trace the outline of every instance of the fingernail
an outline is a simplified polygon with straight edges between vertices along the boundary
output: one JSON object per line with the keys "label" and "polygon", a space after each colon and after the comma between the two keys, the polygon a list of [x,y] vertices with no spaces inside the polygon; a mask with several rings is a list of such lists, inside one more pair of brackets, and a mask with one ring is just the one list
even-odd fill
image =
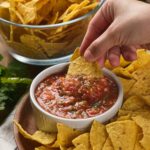
{"label": "fingernail", "polygon": [[89,61],[93,61],[93,57],[92,53],[88,50],[87,49],[84,55],[84,58]]}

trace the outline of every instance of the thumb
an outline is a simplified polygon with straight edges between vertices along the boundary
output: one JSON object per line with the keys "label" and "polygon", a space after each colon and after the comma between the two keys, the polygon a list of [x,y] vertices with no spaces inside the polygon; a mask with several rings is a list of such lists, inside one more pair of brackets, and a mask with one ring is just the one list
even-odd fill
{"label": "thumb", "polygon": [[113,27],[113,24],[115,23],[112,23],[109,27],[104,33],[91,43],[91,44],[86,50],[84,54],[85,59],[87,59],[89,61],[96,61],[96,60],[105,56],[108,50],[117,45],[119,44],[115,42],[117,41],[116,38],[116,33],[113,29],[112,31]]}

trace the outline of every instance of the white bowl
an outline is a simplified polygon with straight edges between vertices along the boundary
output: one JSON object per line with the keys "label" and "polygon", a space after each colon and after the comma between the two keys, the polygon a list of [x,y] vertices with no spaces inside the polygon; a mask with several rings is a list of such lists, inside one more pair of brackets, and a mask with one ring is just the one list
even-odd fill
{"label": "white bowl", "polygon": [[39,83],[44,79],[49,76],[53,74],[55,74],[61,72],[68,67],[69,63],[62,63],[48,68],[43,71],[36,76],[31,85],[30,90],[30,97],[31,103],[34,113],[36,122],[38,129],[49,132],[57,132],[56,123],[62,123],[67,125],[73,128],[80,130],[86,130],[92,122],[94,120],[96,120],[102,123],[104,123],[111,119],[111,118],[115,116],[122,104],[123,100],[123,89],[121,84],[119,80],[116,75],[107,69],[103,68],[103,73],[111,77],[116,83],[118,87],[119,92],[118,93],[118,97],[115,103],[110,109],[105,112],[101,114],[90,118],[84,119],[69,119],[56,116],[51,114],[46,111],[40,106],[36,100],[35,95],[35,90]]}

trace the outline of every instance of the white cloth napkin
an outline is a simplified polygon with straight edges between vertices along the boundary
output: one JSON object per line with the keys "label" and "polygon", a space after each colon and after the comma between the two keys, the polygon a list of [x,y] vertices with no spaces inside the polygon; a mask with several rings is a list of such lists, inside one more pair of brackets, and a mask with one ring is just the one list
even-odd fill
{"label": "white cloth napkin", "polygon": [[0,150],[16,150],[16,146],[13,132],[13,127],[12,122],[14,115],[14,110],[5,121],[0,127]]}

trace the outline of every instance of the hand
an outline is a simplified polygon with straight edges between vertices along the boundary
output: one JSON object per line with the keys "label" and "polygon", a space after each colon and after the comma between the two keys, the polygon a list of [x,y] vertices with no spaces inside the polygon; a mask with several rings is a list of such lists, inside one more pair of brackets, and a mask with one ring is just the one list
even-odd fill
{"label": "hand", "polygon": [[139,48],[150,48],[150,4],[145,3],[140,1],[132,0],[107,0],[91,21],[90,23],[86,34],[80,48],[81,55],[84,55],[85,59],[89,61],[98,61],[99,65],[103,67],[106,59],[110,59],[109,60],[112,66],[117,66],[119,65],[120,55],[122,55],[126,60],[131,61],[135,60],[136,58],[136,49]]}

